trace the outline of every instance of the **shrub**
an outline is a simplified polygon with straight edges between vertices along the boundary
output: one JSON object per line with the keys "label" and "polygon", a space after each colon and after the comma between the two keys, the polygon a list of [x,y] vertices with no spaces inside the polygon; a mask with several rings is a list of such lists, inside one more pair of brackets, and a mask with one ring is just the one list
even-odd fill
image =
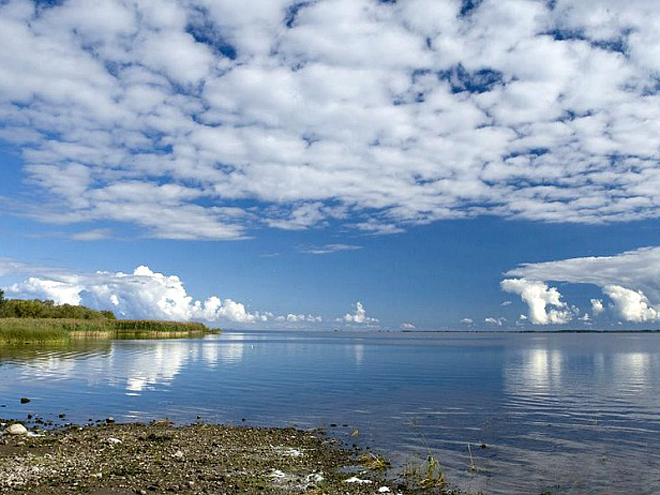
{"label": "shrub", "polygon": [[0,317],[5,318],[46,318],[69,319],[100,320],[116,319],[114,315],[111,311],[97,311],[84,306],[65,304],[57,305],[51,300],[37,300],[4,299],[0,307]]}

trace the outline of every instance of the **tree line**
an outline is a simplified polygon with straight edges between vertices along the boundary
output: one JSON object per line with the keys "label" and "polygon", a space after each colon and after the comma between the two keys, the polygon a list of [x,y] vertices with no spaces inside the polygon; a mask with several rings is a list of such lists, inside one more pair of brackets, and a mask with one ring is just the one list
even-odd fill
{"label": "tree line", "polygon": [[65,304],[57,305],[51,300],[44,300],[34,299],[30,300],[12,299],[5,299],[4,295],[4,291],[0,288],[0,318],[38,318],[77,319],[92,320],[109,319],[114,320],[115,316],[113,312],[108,310],[102,311],[93,310],[84,306]]}

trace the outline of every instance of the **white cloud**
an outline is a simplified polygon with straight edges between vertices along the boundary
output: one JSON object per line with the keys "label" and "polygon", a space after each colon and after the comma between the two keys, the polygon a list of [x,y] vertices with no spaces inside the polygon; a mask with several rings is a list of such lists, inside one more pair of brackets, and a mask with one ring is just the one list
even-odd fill
{"label": "white cloud", "polygon": [[512,304],[512,301],[508,300],[501,302],[501,306],[504,307],[508,306]]}
{"label": "white cloud", "polygon": [[348,314],[344,315],[343,320],[346,323],[373,325],[378,324],[379,320],[375,318],[369,317],[366,315],[366,311],[362,303],[358,301],[355,306],[356,306],[356,311],[352,314]]}
{"label": "white cloud", "polygon": [[94,229],[82,232],[77,233],[72,236],[73,240],[92,241],[106,239],[111,236],[111,230],[102,228],[103,229]]}
{"label": "white cloud", "polygon": [[26,281],[9,286],[6,290],[7,296],[18,296],[22,298],[41,298],[53,300],[57,304],[70,304],[77,305],[81,303],[80,293],[83,289],[83,286],[75,283],[44,279],[36,277],[30,277]]}
{"label": "white cloud", "polygon": [[[574,258],[549,262],[526,264],[507,272],[507,276],[526,277],[533,280],[554,281],[581,284],[590,284],[600,287],[604,294],[612,300],[615,311],[625,321],[638,323],[660,319],[660,247],[647,247],[611,256]],[[590,299],[593,316],[601,314],[605,309],[602,299]]]}
{"label": "white cloud", "polygon": [[484,322],[491,325],[502,326],[507,321],[505,317],[494,318],[492,317],[485,317]]}
{"label": "white cloud", "polygon": [[[140,266],[130,274],[122,273],[98,272],[91,274],[73,274],[52,269],[39,276],[32,276],[22,282],[18,282],[6,287],[7,297],[28,298],[45,298],[54,300],[58,304],[81,304],[100,309],[110,309],[121,317],[163,319],[184,321],[199,320],[214,323],[253,324],[274,321],[282,321],[313,324],[322,322],[321,316],[298,314],[276,317],[270,312],[249,311],[244,304],[228,298],[222,299],[216,296],[211,296],[204,300],[196,300],[189,295],[179,277],[155,272],[145,266]],[[30,269],[25,265],[17,264],[26,272]],[[0,263],[0,275],[2,271],[3,263]]]}
{"label": "white cloud", "polygon": [[322,322],[322,317],[308,314],[307,315],[303,314],[290,314],[280,317],[280,321],[286,321],[292,323],[307,322],[314,323],[318,323]]}
{"label": "white cloud", "polygon": [[301,250],[302,253],[320,255],[325,254],[329,254],[337,252],[345,251],[349,251],[362,249],[362,246],[345,244],[338,243],[336,244],[328,244],[323,246],[306,248]]}
{"label": "white cloud", "polygon": [[402,323],[400,327],[403,330],[412,330],[416,329],[416,326],[414,324],[407,322],[403,323]]}
{"label": "white cloud", "polygon": [[598,316],[604,312],[604,308],[603,303],[601,299],[590,299],[591,305],[591,309],[594,316]]}
{"label": "white cloud", "polygon": [[[568,305],[560,300],[561,295],[555,287],[549,288],[545,283],[537,281],[530,281],[522,278],[520,279],[506,279],[501,282],[501,286],[504,291],[520,295],[522,300],[528,305],[530,321],[534,324],[544,325],[551,324],[564,324],[569,322],[572,318],[571,310],[566,309]],[[547,309],[548,306],[553,306],[559,309]]]}
{"label": "white cloud", "polygon": [[260,225],[297,231],[338,221],[367,234],[397,233],[408,225],[485,214],[545,221],[595,223],[660,217],[660,176],[657,151],[660,147],[660,93],[657,76],[660,71],[660,4],[649,2],[503,0],[476,2],[470,16],[460,16],[461,2],[417,0],[396,3],[355,0],[217,2],[209,0],[178,2],[147,0],[93,2],[72,0],[46,7],[24,0],[0,2],[0,136],[22,148],[29,182],[41,190],[40,203],[22,208],[40,221],[67,223],[110,220],[140,226],[148,236],[179,239],[240,239]]}
{"label": "white cloud", "polygon": [[655,308],[651,307],[647,298],[642,291],[637,291],[614,285],[608,285],[603,288],[603,292],[613,301],[616,310],[625,321],[637,322],[641,322],[658,320],[660,315],[659,311]]}
{"label": "white cloud", "polygon": [[468,325],[470,325],[474,323],[473,319],[469,318],[464,318],[459,321],[462,323]]}

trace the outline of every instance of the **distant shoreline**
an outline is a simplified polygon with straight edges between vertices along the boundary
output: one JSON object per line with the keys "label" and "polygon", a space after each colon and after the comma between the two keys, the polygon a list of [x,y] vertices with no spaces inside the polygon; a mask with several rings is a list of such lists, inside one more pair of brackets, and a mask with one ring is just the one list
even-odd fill
{"label": "distant shoreline", "polygon": [[572,334],[587,333],[606,334],[619,333],[623,334],[644,333],[660,333],[660,329],[632,330],[615,329],[613,330],[594,330],[499,330],[501,331],[495,330],[401,330],[396,332],[405,333],[466,333],[479,334],[483,333],[498,334]]}

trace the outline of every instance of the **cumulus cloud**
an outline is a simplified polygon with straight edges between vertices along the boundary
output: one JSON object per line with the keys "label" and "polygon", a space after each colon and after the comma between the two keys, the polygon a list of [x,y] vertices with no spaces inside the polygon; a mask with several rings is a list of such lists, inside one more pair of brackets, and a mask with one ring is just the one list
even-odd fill
{"label": "cumulus cloud", "polygon": [[[551,324],[563,324],[567,323],[572,319],[572,315],[571,311],[567,309],[566,303],[560,300],[561,295],[555,287],[548,287],[545,283],[537,281],[530,281],[522,278],[520,279],[506,279],[501,282],[501,286],[504,291],[520,295],[521,299],[528,305],[529,315],[529,320],[534,324],[544,325]],[[548,306],[555,306],[549,310]]]}
{"label": "cumulus cloud", "polygon": [[140,266],[131,273],[122,273],[98,272],[91,274],[74,274],[52,271],[46,275],[30,277],[26,280],[6,287],[6,296],[21,298],[45,298],[54,300],[58,304],[81,304],[100,309],[110,309],[121,317],[167,319],[184,321],[193,320],[200,320],[212,323],[227,322],[242,324],[253,324],[274,321],[317,323],[322,321],[320,316],[294,314],[278,317],[269,312],[249,311],[244,304],[228,298],[222,299],[216,296],[211,296],[204,300],[196,300],[188,294],[183,283],[178,276],[158,273],[145,266]]}
{"label": "cumulus cloud", "polygon": [[402,323],[400,327],[403,330],[415,330],[416,328],[416,326],[414,324],[407,322],[403,323]]}
{"label": "cumulus cloud", "polygon": [[81,304],[81,299],[80,294],[84,287],[71,281],[66,282],[30,277],[26,281],[9,286],[6,290],[7,295],[24,298],[43,298],[52,300],[57,304],[71,304],[76,305]]}
{"label": "cumulus cloud", "polygon": [[[604,295],[612,301],[613,309],[624,321],[640,323],[660,319],[660,247],[646,247],[612,256],[574,258],[549,262],[526,264],[508,272],[506,276],[517,276],[533,280],[554,281],[581,284],[590,284],[600,287]],[[602,299],[591,299],[591,309],[594,316],[604,313],[605,308]],[[542,281],[535,283],[544,285]],[[502,282],[504,288],[506,280]]]}
{"label": "cumulus cloud", "polygon": [[658,320],[660,313],[656,308],[650,306],[649,301],[643,292],[629,289],[615,285],[608,285],[603,288],[603,292],[613,301],[616,310],[622,319],[633,322],[641,322]]}
{"label": "cumulus cloud", "polygon": [[307,315],[303,314],[289,314],[285,316],[284,315],[276,317],[276,321],[294,323],[306,322],[313,323],[318,323],[322,322],[322,316],[316,316],[308,314]]}
{"label": "cumulus cloud", "polygon": [[474,323],[473,319],[469,318],[464,318],[459,321],[463,324],[470,325]]}
{"label": "cumulus cloud", "polygon": [[485,317],[484,322],[491,325],[502,326],[503,326],[506,321],[507,321],[505,317],[493,318],[495,317]]}
{"label": "cumulus cloud", "polygon": [[356,324],[374,325],[379,323],[379,320],[375,318],[369,317],[366,315],[366,311],[362,303],[358,301],[355,306],[356,306],[356,311],[352,314],[348,313],[343,316],[343,322],[351,324],[351,323]]}
{"label": "cumulus cloud", "polygon": [[601,299],[590,299],[592,313],[594,316],[598,316],[604,312],[604,308],[603,303]]}
{"label": "cumulus cloud", "polygon": [[656,2],[493,0],[467,2],[342,0],[246,2],[135,0],[45,2],[10,0],[0,2],[0,136],[21,148],[28,180],[42,192],[39,203],[20,208],[41,221],[60,223],[111,221],[138,225],[148,236],[178,239],[241,239],[258,226],[297,230],[339,222],[364,233],[383,234],[399,232],[408,225],[485,214],[545,221],[595,223],[660,217],[658,151],[660,147],[660,62],[660,5]]}

